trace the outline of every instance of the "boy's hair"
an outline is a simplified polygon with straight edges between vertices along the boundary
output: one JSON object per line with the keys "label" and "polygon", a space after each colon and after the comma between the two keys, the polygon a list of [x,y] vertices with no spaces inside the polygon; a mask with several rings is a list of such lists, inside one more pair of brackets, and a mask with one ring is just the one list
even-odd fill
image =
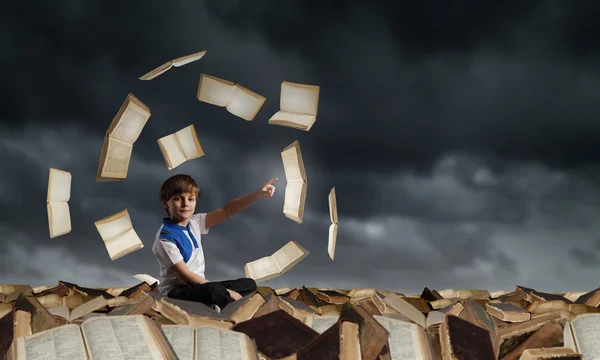
{"label": "boy's hair", "polygon": [[[178,195],[185,193],[191,193],[195,194],[197,201],[200,195],[200,190],[196,182],[191,176],[183,174],[177,174],[167,179],[162,185],[160,189],[160,198],[161,204],[166,204],[173,196]],[[169,208],[165,208],[166,212],[170,216],[168,209]]]}

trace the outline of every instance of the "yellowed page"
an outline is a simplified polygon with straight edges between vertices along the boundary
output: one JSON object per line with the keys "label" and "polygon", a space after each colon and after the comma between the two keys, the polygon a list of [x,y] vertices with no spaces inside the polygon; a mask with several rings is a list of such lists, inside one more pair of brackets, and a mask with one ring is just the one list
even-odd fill
{"label": "yellowed page", "polygon": [[83,322],[81,327],[91,360],[126,360],[137,359],[162,360],[162,356],[160,350],[156,345],[152,335],[148,330],[144,317],[146,315],[127,315],[123,316],[112,316],[92,317]]}
{"label": "yellowed page", "polygon": [[192,327],[185,325],[161,325],[163,331],[176,354],[180,360],[194,360],[194,348],[195,344],[194,341],[195,333]]}
{"label": "yellowed page", "polygon": [[239,85],[236,85],[233,89],[229,100],[225,108],[232,114],[248,121],[252,121],[255,117],[265,102],[266,98]]}
{"label": "yellowed page", "polygon": [[280,108],[282,111],[300,114],[317,115],[319,95],[320,90],[319,86],[300,84],[283,81],[281,85]]}
{"label": "yellowed page", "polygon": [[328,249],[328,253],[332,261],[333,260],[334,260],[336,245],[337,239],[338,225],[336,224],[331,224],[329,228]]}
{"label": "yellowed page", "polygon": [[137,140],[150,116],[149,112],[131,100],[112,131],[108,135],[129,144],[133,144]]}
{"label": "yellowed page", "polygon": [[286,184],[284,199],[284,203],[283,212],[287,217],[301,224],[303,220],[304,207],[306,195],[307,185],[300,181],[291,181]]}
{"label": "yellowed page", "polygon": [[177,139],[187,161],[198,158],[204,155],[204,152],[199,141],[194,125],[192,124],[176,132]]}
{"label": "yellowed page", "polygon": [[88,301],[77,307],[71,311],[69,321],[73,321],[82,317],[87,314],[104,307],[108,306],[108,303],[104,296],[97,296],[92,301]]}
{"label": "yellowed page", "polygon": [[85,346],[79,326],[71,324],[67,324],[51,329],[47,330],[25,337],[16,338],[17,360],[83,360],[87,359]]}
{"label": "yellowed page", "polygon": [[178,67],[182,66],[201,59],[206,53],[207,51],[205,50],[177,58],[172,60],[172,62],[173,66]]}
{"label": "yellowed page", "polygon": [[130,229],[133,228],[130,217],[128,213],[127,209],[125,209],[112,215],[97,221],[94,223],[103,240],[107,240],[117,235],[121,234]]}
{"label": "yellowed page", "polygon": [[338,222],[337,209],[337,202],[336,198],[335,187],[333,187],[330,191],[329,195],[328,196],[329,209],[330,217],[332,224],[337,224]]}
{"label": "yellowed page", "polygon": [[201,74],[197,97],[199,101],[222,107],[226,106],[232,94],[235,84],[232,82],[212,76]]}
{"label": "yellowed page", "polygon": [[68,307],[64,305],[59,305],[61,306],[56,306],[48,308],[47,307],[48,312],[54,316],[58,316],[68,321],[70,317],[70,311]]}
{"label": "yellowed page", "polygon": [[279,111],[272,115],[268,122],[269,124],[283,126],[301,130],[305,131],[309,131],[316,121],[316,117],[313,115],[297,114],[283,111]]}
{"label": "yellowed page", "polygon": [[286,181],[302,181],[306,180],[306,176],[298,140],[294,142],[284,149],[281,153],[282,160],[286,177]]}
{"label": "yellowed page", "polygon": [[160,147],[163,156],[167,164],[169,170],[173,169],[187,161],[186,155],[180,143],[177,135],[173,133],[157,140],[161,146]]}
{"label": "yellowed page", "polygon": [[169,61],[152,70],[138,78],[140,80],[151,80],[169,70],[173,65],[174,64],[170,61]]}
{"label": "yellowed page", "polygon": [[583,354],[584,360],[600,358],[600,314],[590,313],[592,314],[581,314],[571,321],[572,332],[579,352]]}
{"label": "yellowed page", "polygon": [[391,359],[418,360],[427,360],[423,355],[421,342],[421,338],[419,335],[419,331],[423,331],[415,324],[378,315],[373,316],[390,334],[388,341]]}
{"label": "yellowed page", "polygon": [[407,317],[412,321],[424,328],[426,327],[426,319],[425,315],[412,305],[408,302],[399,296],[390,294],[383,299],[384,303],[401,314]]}
{"label": "yellowed page", "polygon": [[273,260],[276,264],[280,271],[280,275],[287,271],[301,261],[302,259],[308,255],[308,251],[299,246],[295,241],[289,241],[288,243],[278,250],[272,255]]}
{"label": "yellowed page", "polygon": [[578,351],[578,349],[575,340],[574,341],[571,325],[569,321],[567,321],[564,326],[563,331],[564,347],[570,348],[574,350],[574,351]]}
{"label": "yellowed page", "polygon": [[107,138],[104,140],[108,142],[107,154],[104,163],[102,166],[100,176],[106,178],[126,178],[127,173],[133,146],[127,143],[114,138]]}
{"label": "yellowed page", "polygon": [[147,274],[137,274],[133,276],[140,281],[144,281],[149,285],[154,285],[152,284],[157,283],[161,282],[157,279]]}
{"label": "yellowed page", "polygon": [[306,315],[304,323],[311,328],[319,333],[322,333],[328,329],[338,321],[340,315]]}
{"label": "yellowed page", "polygon": [[218,328],[210,326],[201,326],[196,329],[196,360],[248,360],[256,358],[256,354],[251,354],[246,344],[248,340],[248,336],[243,333]]}
{"label": "yellowed page", "polygon": [[340,353],[339,360],[353,360],[357,359],[357,354],[361,354],[361,350],[359,338],[359,325],[356,323],[348,321],[343,321],[341,324],[340,331],[341,335],[339,340],[340,348]]}
{"label": "yellowed page", "polygon": [[133,228],[131,228],[125,232],[117,235],[105,240],[105,245],[108,251],[110,257],[113,261],[119,258],[129,254],[133,252],[143,248],[143,244],[137,234]]}
{"label": "yellowed page", "polygon": [[280,271],[273,259],[269,255],[268,257],[264,257],[246,264],[245,269],[246,276],[253,279],[257,282],[265,281],[274,278],[278,276]]}
{"label": "yellowed page", "polygon": [[70,172],[65,171],[53,168],[50,168],[49,175],[48,187],[47,196],[47,202],[68,202],[70,199],[71,186],[72,176]]}
{"label": "yellowed page", "polygon": [[49,224],[50,238],[54,238],[72,232],[69,206],[67,202],[52,202],[47,204],[47,209]]}

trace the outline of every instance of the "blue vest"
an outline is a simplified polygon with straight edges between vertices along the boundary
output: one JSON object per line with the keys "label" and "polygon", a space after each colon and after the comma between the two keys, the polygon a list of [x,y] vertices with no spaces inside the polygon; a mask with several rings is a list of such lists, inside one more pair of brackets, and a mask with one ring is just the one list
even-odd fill
{"label": "blue vest", "polygon": [[[163,220],[163,227],[160,234],[159,238],[172,242],[176,245],[183,257],[184,262],[188,262],[193,252],[194,248],[199,248],[198,244],[190,228],[189,221],[187,226],[182,226],[168,221],[168,217]],[[186,230],[193,242],[193,247],[190,243],[189,239],[183,231]]]}

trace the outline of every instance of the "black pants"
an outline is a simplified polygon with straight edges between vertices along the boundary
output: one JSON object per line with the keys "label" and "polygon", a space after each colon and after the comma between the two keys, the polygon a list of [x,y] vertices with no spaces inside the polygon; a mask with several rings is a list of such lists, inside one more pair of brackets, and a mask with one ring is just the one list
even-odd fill
{"label": "black pants", "polygon": [[238,293],[242,296],[248,295],[257,289],[256,282],[250,278],[242,278],[234,280],[217,281],[200,284],[183,285],[173,289],[168,293],[168,297],[183,300],[200,302],[209,305],[215,304],[222,309],[228,304],[234,301],[227,290],[229,289]]}

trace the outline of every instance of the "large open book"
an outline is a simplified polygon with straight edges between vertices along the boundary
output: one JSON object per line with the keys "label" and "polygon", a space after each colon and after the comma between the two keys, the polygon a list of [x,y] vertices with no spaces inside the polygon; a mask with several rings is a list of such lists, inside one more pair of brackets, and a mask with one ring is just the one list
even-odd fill
{"label": "large open book", "polygon": [[563,333],[564,343],[564,347],[570,348],[579,353],[583,354],[583,359],[600,359],[600,313],[584,313],[576,316],[565,324]]}
{"label": "large open book", "polygon": [[290,219],[300,224],[302,223],[307,189],[307,179],[299,143],[297,140],[284,149],[281,153],[286,179],[287,182],[285,190],[285,195],[283,211],[284,215]]}
{"label": "large open book", "polygon": [[403,321],[390,316],[380,315],[373,316],[389,333],[389,337],[388,342],[391,359],[424,360],[434,360],[433,351],[425,329],[418,325],[408,321]]}
{"label": "large open book", "polygon": [[205,155],[197,135],[194,125],[192,124],[176,132],[158,139],[157,142],[169,170],[171,170],[176,167],[189,160],[195,159]]}
{"label": "large open book", "polygon": [[117,114],[112,121],[106,133],[102,148],[96,179],[97,182],[122,180],[126,178],[131,155],[134,143],[138,138],[151,114],[149,108],[132,94],[129,94],[120,108]]}
{"label": "large open book", "polygon": [[197,95],[199,101],[226,108],[229,113],[248,121],[253,120],[265,102],[266,98],[240,85],[230,81],[207,75],[201,73]]}
{"label": "large open book", "polygon": [[305,131],[309,131],[315,122],[317,113],[319,98],[320,86],[293,83],[284,81],[281,85],[280,106],[280,110],[271,117],[268,122],[270,124],[284,126]]}
{"label": "large open book", "polygon": [[330,225],[329,229],[328,248],[328,252],[331,259],[334,260],[334,256],[335,252],[338,229],[337,203],[336,198],[335,187],[333,187],[330,192],[328,197],[330,218],[332,224]]}
{"label": "large open book", "polygon": [[127,209],[123,210],[110,216],[97,221],[94,223],[104,242],[110,257],[112,261],[143,248],[143,244],[133,228]]}
{"label": "large open book", "polygon": [[68,202],[70,198],[71,183],[72,177],[71,173],[53,168],[50,168],[49,175],[47,197],[47,210],[49,226],[50,238],[54,238],[69,233],[71,230],[71,225],[70,212]]}
{"label": "large open book", "polygon": [[37,360],[41,359],[50,360],[79,359],[102,360],[129,360],[133,359],[174,360],[178,359],[161,328],[157,323],[144,315],[127,315],[123,316],[110,316],[92,317],[79,324],[68,324],[16,339],[11,354],[13,360]]}
{"label": "large open book", "polygon": [[282,275],[293,267],[307,256],[309,252],[296,242],[292,240],[273,254],[269,256],[247,263],[244,268],[246,276],[253,279],[258,283],[264,281],[269,280]]}
{"label": "large open book", "polygon": [[162,329],[164,333],[180,360],[227,360],[231,359],[248,360],[257,360],[258,356],[256,345],[252,339],[243,333],[219,328],[211,326],[200,326],[195,328],[187,325],[177,325],[162,325]]}
{"label": "large open book", "polygon": [[185,56],[174,59],[167,62],[145,74],[140,77],[139,76],[139,80],[150,80],[164,73],[173,67],[179,67],[201,59],[205,54],[206,50],[203,51],[199,52]]}

